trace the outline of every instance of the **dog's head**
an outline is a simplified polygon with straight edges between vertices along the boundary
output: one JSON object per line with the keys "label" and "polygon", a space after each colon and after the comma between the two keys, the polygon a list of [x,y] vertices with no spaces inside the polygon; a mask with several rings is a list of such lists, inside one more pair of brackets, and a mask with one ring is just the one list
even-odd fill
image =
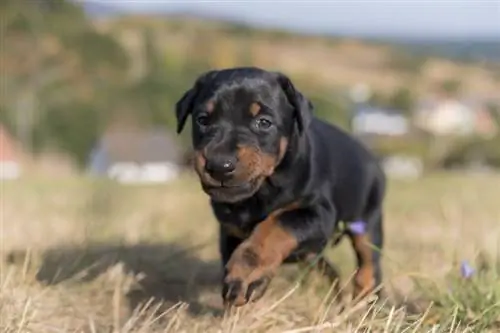
{"label": "dog's head", "polygon": [[285,156],[290,141],[295,135],[302,136],[307,128],[311,119],[312,105],[294,86],[288,77],[278,72],[270,72],[255,68],[235,68],[231,69],[209,71],[198,78],[192,88],[186,92],[176,104],[177,128],[178,134],[182,131],[189,115],[192,115],[192,142],[195,153],[194,167],[201,181],[203,189],[214,201],[225,202],[237,202],[245,199],[256,193],[265,179],[271,175]]}

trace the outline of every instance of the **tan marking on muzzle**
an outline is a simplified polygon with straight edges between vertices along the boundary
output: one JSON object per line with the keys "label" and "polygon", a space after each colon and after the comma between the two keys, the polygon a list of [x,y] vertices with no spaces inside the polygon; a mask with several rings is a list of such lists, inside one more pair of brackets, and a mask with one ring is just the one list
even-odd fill
{"label": "tan marking on muzzle", "polygon": [[260,176],[268,176],[272,174],[274,170],[275,165],[277,161],[277,157],[272,155],[263,153],[257,148],[250,146],[243,146],[243,145],[238,148],[238,153],[239,164],[236,170],[236,177],[240,179],[245,180],[253,178]]}
{"label": "tan marking on muzzle", "polygon": [[203,151],[197,150],[194,151],[193,165],[196,172],[201,173],[204,169],[206,164],[206,160],[204,156]]}
{"label": "tan marking on muzzle", "polygon": [[278,155],[275,155],[261,152],[257,147],[241,145],[238,148],[238,153],[239,165],[237,166],[236,177],[240,179],[244,180],[261,176],[269,176],[273,174],[276,167],[281,161],[285,155],[288,145],[288,140],[284,137],[280,139]]}

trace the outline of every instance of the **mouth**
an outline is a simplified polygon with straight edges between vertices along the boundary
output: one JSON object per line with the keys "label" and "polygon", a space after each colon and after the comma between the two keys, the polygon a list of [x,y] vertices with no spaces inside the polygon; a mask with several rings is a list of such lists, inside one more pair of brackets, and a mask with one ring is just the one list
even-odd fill
{"label": "mouth", "polygon": [[253,179],[242,183],[234,184],[221,182],[217,184],[213,184],[212,182],[209,184],[202,182],[202,188],[214,201],[232,203],[236,202],[241,201],[252,196],[258,189],[260,183],[258,179]]}

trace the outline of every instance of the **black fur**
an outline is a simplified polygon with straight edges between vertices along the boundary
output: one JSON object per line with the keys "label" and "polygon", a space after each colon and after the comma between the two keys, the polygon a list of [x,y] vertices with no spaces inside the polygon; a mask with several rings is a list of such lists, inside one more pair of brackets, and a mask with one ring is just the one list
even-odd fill
{"label": "black fur", "polygon": [[[285,75],[256,68],[247,67],[208,72],[199,78],[192,89],[187,92],[177,104],[178,132],[182,130],[190,113],[193,121],[192,143],[195,151],[203,151],[207,159],[219,156],[235,157],[239,144],[258,148],[261,153],[275,156],[278,161],[273,173],[259,183],[252,185],[252,178],[232,183],[237,188],[220,186],[207,187],[201,179],[205,190],[210,196],[213,211],[220,224],[220,250],[223,263],[227,263],[233,251],[242,241],[242,237],[229,234],[222,224],[230,224],[247,234],[261,221],[272,212],[293,202],[300,202],[300,208],[281,214],[280,223],[298,239],[299,246],[286,262],[296,262],[309,253],[322,253],[340,221],[347,222],[361,220],[366,221],[374,245],[382,251],[383,243],[383,220],[382,207],[385,191],[385,177],[375,157],[360,143],[338,127],[314,117],[312,103],[302,95]],[[210,99],[214,102],[214,110],[209,116],[209,124],[201,126],[197,123],[198,116],[207,114],[203,104]],[[270,129],[255,130],[255,119],[262,116],[274,123]],[[375,251],[373,257],[377,284],[381,283],[380,255]],[[262,110],[256,118],[247,111],[252,102],[260,103]],[[278,160],[279,144],[281,138],[286,138],[288,144],[283,158]]]}

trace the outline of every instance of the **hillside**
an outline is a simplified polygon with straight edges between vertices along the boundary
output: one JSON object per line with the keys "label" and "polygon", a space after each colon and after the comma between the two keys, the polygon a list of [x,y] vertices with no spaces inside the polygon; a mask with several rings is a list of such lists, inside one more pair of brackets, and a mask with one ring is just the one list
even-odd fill
{"label": "hillside", "polygon": [[414,52],[420,54],[424,54],[444,57],[461,61],[478,62],[482,61],[493,62],[500,62],[500,32],[498,38],[491,37],[480,40],[465,39],[451,40],[447,40],[443,39],[439,40],[427,40],[419,39],[411,40],[389,39],[386,42],[402,47],[409,52]]}
{"label": "hillside", "polygon": [[[338,29],[329,31],[328,35],[348,35],[352,37],[370,40],[376,40],[380,42],[403,47],[410,52],[416,52],[420,54],[430,54],[458,60],[485,61],[500,61],[500,30],[495,34],[485,34],[479,37],[475,37],[434,35],[420,35],[420,37],[408,34],[406,38],[395,30],[392,35],[387,33],[379,32],[350,34],[346,31],[342,32]],[[184,9],[178,8],[166,8],[162,6],[158,6],[158,10],[155,12],[150,8],[134,9],[144,13],[154,13],[157,15],[169,15],[183,13],[192,17],[203,19],[222,21],[239,25],[255,26],[256,22],[252,24],[224,14],[212,12],[205,12],[199,8]],[[122,7],[98,2],[84,2],[83,7],[84,11],[91,17],[109,18],[118,16],[133,12]],[[294,31],[299,31],[296,27]]]}
{"label": "hillside", "polygon": [[[452,86],[461,88],[466,98],[497,98],[500,90],[500,62],[459,62],[444,58],[407,52],[404,46],[397,47],[386,42],[337,37],[303,35],[277,30],[252,29],[244,25],[184,16],[155,17],[151,16],[90,15],[72,1],[60,0],[45,2],[20,2],[11,0],[0,6],[4,48],[0,52],[0,62],[4,68],[2,80],[6,93],[0,96],[0,121],[29,151],[40,154],[48,150],[62,151],[83,167],[98,138],[112,122],[125,120],[147,126],[152,125],[175,129],[176,121],[172,106],[200,73],[211,68],[251,65],[282,71],[289,75],[314,104],[318,116],[341,126],[347,126],[351,115],[352,104],[348,97],[348,91],[354,84],[365,83],[372,87],[374,104],[399,108],[405,112],[410,111],[421,96],[435,92],[451,79]],[[187,130],[180,140],[188,138]]]}
{"label": "hillside", "polygon": [[[461,80],[464,93],[476,97],[494,97],[500,89],[500,62],[460,62],[442,57],[427,55],[423,52],[408,52],[408,45],[391,46],[388,42],[359,40],[333,37],[299,35],[281,31],[252,29],[246,26],[205,19],[170,16],[160,18],[133,16],[93,20],[99,29],[119,37],[129,43],[128,48],[133,52],[135,48],[130,41],[146,28],[154,31],[158,44],[169,56],[188,61],[206,61],[208,66],[219,67],[253,64],[265,67],[279,69],[299,77],[311,87],[322,86],[328,89],[347,88],[361,82],[370,85],[380,93],[388,93],[402,86],[406,86],[419,93],[430,93],[444,80]],[[433,54],[431,46],[427,46],[428,53]],[[418,43],[412,47],[418,48]]]}

